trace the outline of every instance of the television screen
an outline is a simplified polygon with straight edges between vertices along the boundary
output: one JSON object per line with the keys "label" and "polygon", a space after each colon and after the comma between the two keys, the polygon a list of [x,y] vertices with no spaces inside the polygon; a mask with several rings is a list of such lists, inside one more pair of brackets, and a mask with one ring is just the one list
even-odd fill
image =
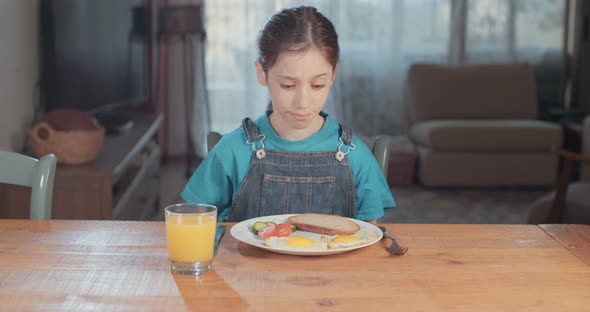
{"label": "television screen", "polygon": [[146,103],[148,95],[148,80],[147,61],[148,57],[145,38],[145,19],[144,0],[43,0],[41,4],[41,34],[42,38],[41,75],[42,100],[45,108],[49,110],[59,107],[76,108],[91,114],[96,114],[130,104]]}

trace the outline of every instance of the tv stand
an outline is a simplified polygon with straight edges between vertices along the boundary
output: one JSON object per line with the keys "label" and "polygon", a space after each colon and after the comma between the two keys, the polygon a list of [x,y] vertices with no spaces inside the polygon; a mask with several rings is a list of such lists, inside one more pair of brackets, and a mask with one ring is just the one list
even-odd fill
{"label": "tv stand", "polygon": [[131,130],[135,123],[133,119],[129,117],[124,115],[111,113],[111,114],[98,115],[96,118],[100,125],[104,127],[107,134],[119,134],[124,133]]}
{"label": "tv stand", "polygon": [[[160,149],[157,137],[163,118],[162,114],[138,114],[131,117],[135,126],[120,135],[106,136],[104,144],[97,159],[91,163],[80,165],[58,165],[55,176],[52,206],[52,219],[80,219],[151,220],[159,207],[159,181]],[[0,189],[0,218],[28,218],[29,214],[30,189],[11,185],[3,185]]]}

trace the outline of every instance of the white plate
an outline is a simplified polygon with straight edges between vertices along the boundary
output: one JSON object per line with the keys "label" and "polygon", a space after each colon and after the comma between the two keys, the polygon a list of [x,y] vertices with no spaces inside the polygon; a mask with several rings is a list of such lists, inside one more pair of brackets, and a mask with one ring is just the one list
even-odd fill
{"label": "white plate", "polygon": [[[288,217],[296,215],[297,214],[285,214],[281,215],[276,215],[259,217],[243,221],[233,226],[230,231],[231,235],[238,240],[244,243],[267,250],[278,253],[293,255],[311,256],[312,255],[329,255],[342,253],[365,247],[373,244],[379,241],[383,236],[381,230],[377,227],[369,223],[363,221],[347,218],[356,223],[361,227],[361,231],[366,230],[376,233],[375,239],[361,245],[343,248],[322,250],[314,250],[307,248],[302,248],[299,250],[286,249],[280,248],[274,248],[264,245],[264,240],[252,232],[252,227],[254,223],[259,221],[281,223],[288,221]],[[307,236],[318,241],[323,234],[301,231],[294,232],[302,236]]]}

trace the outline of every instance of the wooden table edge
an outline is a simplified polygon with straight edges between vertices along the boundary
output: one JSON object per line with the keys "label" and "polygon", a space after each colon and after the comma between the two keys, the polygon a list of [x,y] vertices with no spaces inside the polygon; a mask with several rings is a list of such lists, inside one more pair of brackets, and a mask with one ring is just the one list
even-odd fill
{"label": "wooden table edge", "polygon": [[537,227],[539,228],[554,241],[560,245],[577,258],[588,266],[590,267],[590,259],[586,259],[574,251],[574,249],[570,248],[569,244],[568,244],[558,237],[552,234],[550,227],[552,228],[559,227],[566,228],[573,225],[578,226],[590,227],[590,225],[568,224],[538,224]]}

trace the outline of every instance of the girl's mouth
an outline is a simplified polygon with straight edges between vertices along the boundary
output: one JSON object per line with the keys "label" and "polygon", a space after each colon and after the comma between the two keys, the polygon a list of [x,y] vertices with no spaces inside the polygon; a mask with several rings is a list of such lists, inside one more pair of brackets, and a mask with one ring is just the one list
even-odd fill
{"label": "girl's mouth", "polygon": [[309,119],[309,116],[311,116],[311,114],[293,114],[293,113],[291,114],[295,120],[303,121]]}
{"label": "girl's mouth", "polygon": [[297,120],[302,121],[307,120],[311,114],[306,114],[300,115],[302,114],[292,114],[293,118]]}

